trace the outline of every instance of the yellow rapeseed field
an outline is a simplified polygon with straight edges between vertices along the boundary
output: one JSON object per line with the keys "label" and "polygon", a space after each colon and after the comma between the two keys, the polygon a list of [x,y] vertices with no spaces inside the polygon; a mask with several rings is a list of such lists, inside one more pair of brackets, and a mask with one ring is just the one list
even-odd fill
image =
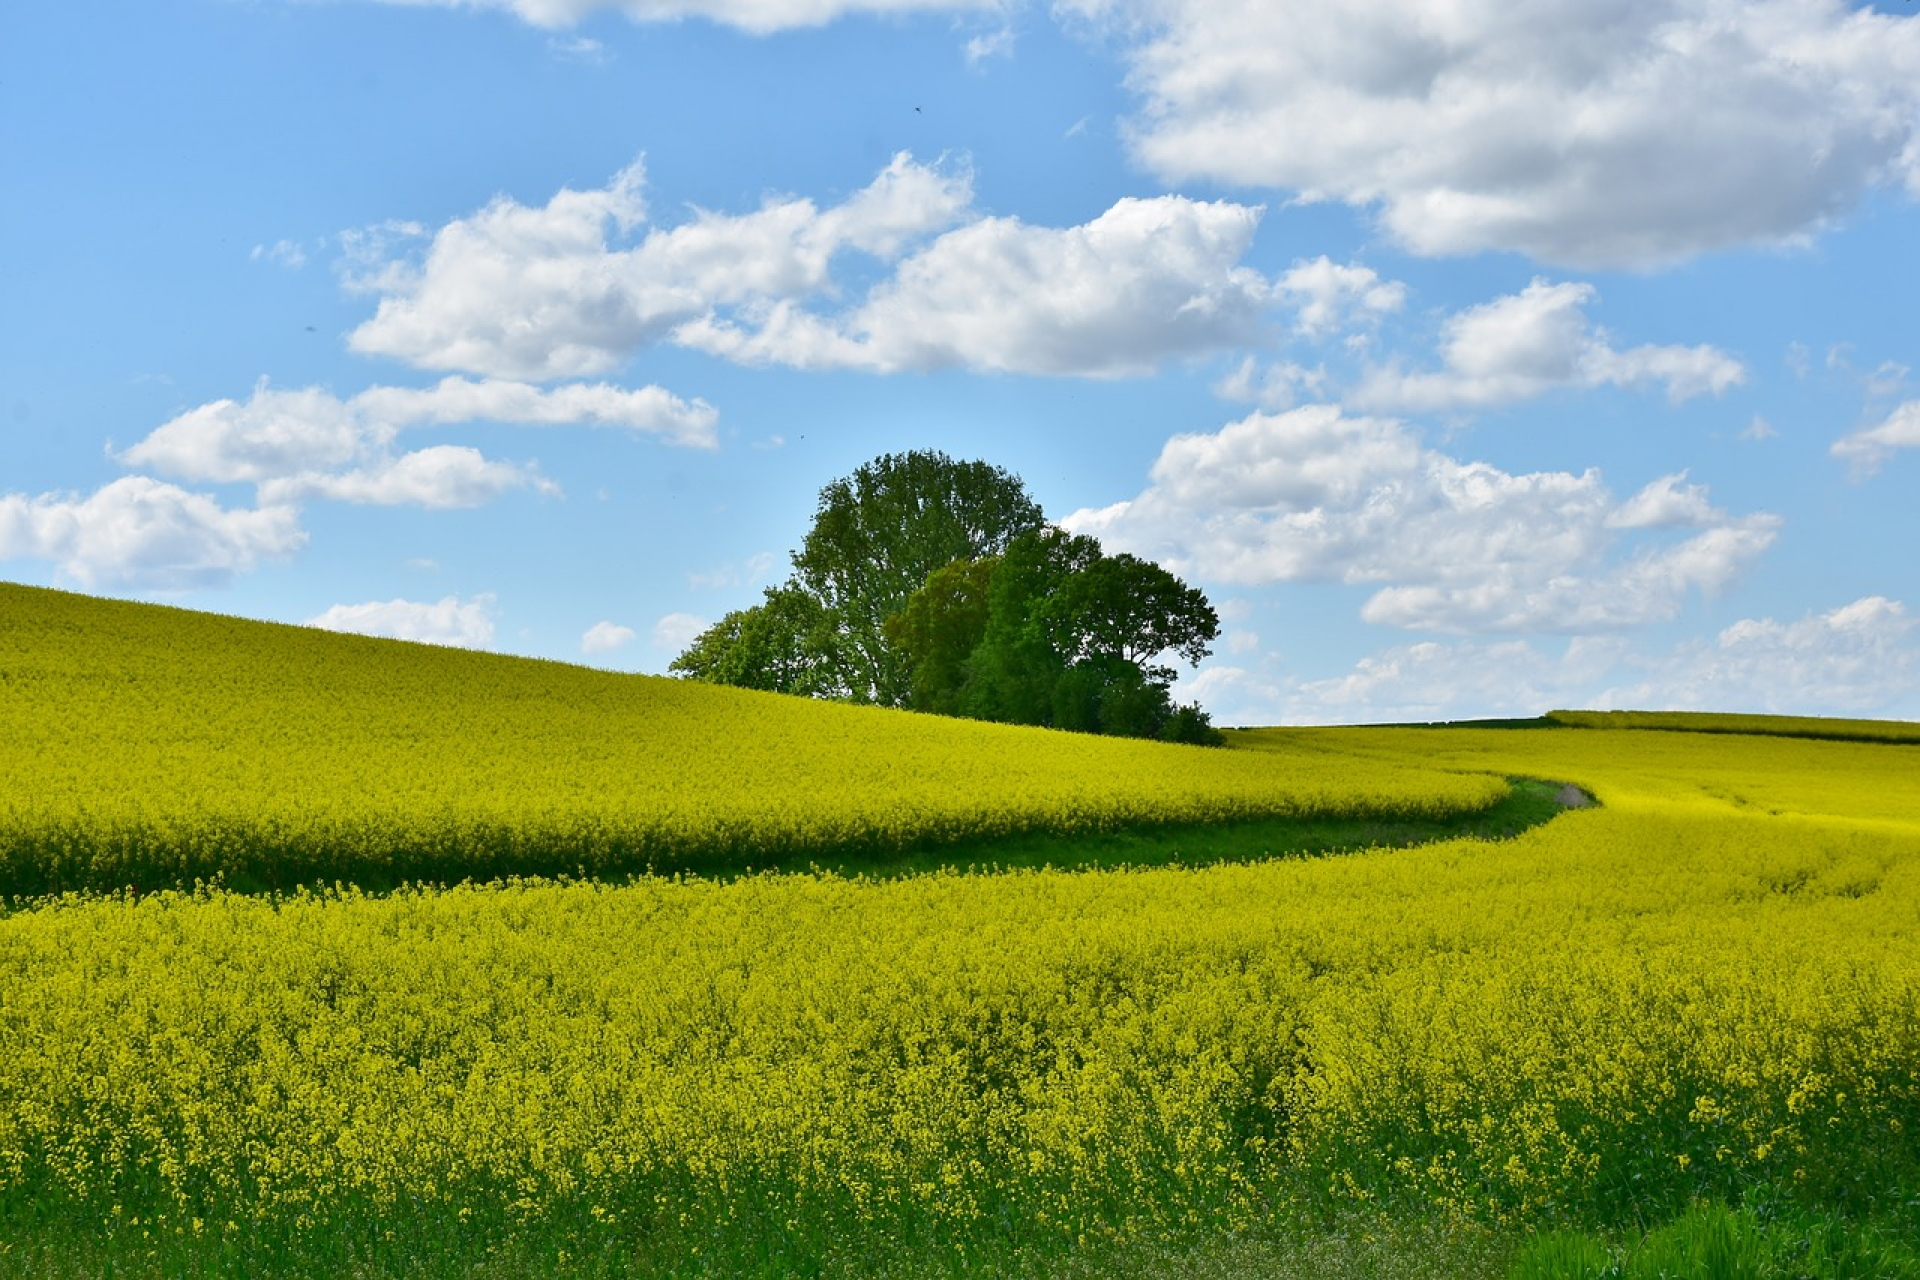
{"label": "yellow rapeseed field", "polygon": [[1808,737],[1823,739],[1887,742],[1920,742],[1920,723],[1815,717],[1686,712],[1602,711],[1554,711],[1545,717],[1549,722],[1588,728],[1627,728]]}
{"label": "yellow rapeseed field", "polygon": [[[518,881],[394,893],[63,895],[0,916],[0,1205],[40,1204],[73,1220],[186,1237],[490,1216],[637,1241],[759,1216],[776,1232],[874,1232],[957,1242],[1015,1229],[1077,1242],[1251,1226],[1317,1203],[1370,1203],[1479,1223],[1659,1220],[1689,1200],[1766,1184],[1835,1203],[1915,1179],[1920,1100],[1920,775],[1911,746],[1650,730],[1270,730],[1238,734],[1222,758],[1284,787],[1297,770],[1338,798],[1341,778],[1531,775],[1580,784],[1600,800],[1515,838],[1193,869],[930,875],[887,880],[792,874],[607,883]],[[810,750],[855,755],[908,718],[861,714]],[[984,775],[1043,788],[1032,766],[1003,760]],[[1165,777],[1162,797],[1221,785],[1199,772]],[[1024,811],[977,780],[979,805]]]}
{"label": "yellow rapeseed field", "polygon": [[728,884],[650,880],[627,886],[514,884],[390,896],[70,898],[0,920],[0,1170],[15,1189],[69,1195],[104,1217],[134,1205],[167,1221],[325,1220],[349,1207],[420,1200],[505,1205],[533,1217],[578,1203],[642,1219],[731,1212],[743,1190],[839,1205],[857,1221],[916,1215],[964,1225],[1009,1209],[1076,1234],[1251,1221],[1303,1177],[1342,1197],[1414,1196],[1471,1218],[1520,1221],[1599,1201],[1717,1189],[1765,1176],[1792,1184],[1910,1164],[1920,1053],[1919,830],[1910,822],[1664,807],[1613,787],[1616,804],[1571,814],[1518,839],[1204,870],[928,876],[893,882],[762,876]]}
{"label": "yellow rapeseed field", "polygon": [[181,883],[223,874],[258,886],[315,882],[755,866],[816,852],[883,851],[1033,831],[1068,833],[1258,816],[1435,816],[1487,808],[1507,793],[1499,776],[1386,763],[1369,767],[1307,751],[1285,760],[953,720],[240,620],[0,584],[0,892]]}

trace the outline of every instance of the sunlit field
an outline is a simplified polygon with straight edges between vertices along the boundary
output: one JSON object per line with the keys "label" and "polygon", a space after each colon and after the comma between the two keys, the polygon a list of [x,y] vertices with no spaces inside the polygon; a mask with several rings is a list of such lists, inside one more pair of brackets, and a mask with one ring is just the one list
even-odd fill
{"label": "sunlit field", "polygon": [[8,778],[0,794],[0,893],[184,885],[218,876],[243,887],[655,871],[725,872],[853,851],[881,853],[1022,834],[1074,835],[1132,826],[1273,817],[1434,817],[1486,809],[1507,794],[1504,781],[1486,774],[1295,752],[1286,761],[924,716],[233,619],[0,584],[0,734]]}
{"label": "sunlit field", "polygon": [[[1653,1275],[1666,1257],[1789,1259],[1798,1270],[1668,1270],[1666,1274],[1920,1275],[1920,760],[1914,745],[1664,728],[1244,730],[1223,751],[1129,743],[842,708],[0,587],[5,848],[15,893],[0,928],[0,1274],[874,1274]],[[1289,814],[1473,815],[1506,797],[1512,777],[1574,784],[1599,801],[1514,835],[1304,855],[1278,844],[1201,865],[1075,866],[1074,839],[1141,824],[1234,824]],[[1054,867],[885,874],[884,855],[1041,830],[1060,839]],[[870,874],[744,872],[763,847],[830,855],[841,839],[882,856]],[[157,887],[186,873],[229,877],[220,885]]]}

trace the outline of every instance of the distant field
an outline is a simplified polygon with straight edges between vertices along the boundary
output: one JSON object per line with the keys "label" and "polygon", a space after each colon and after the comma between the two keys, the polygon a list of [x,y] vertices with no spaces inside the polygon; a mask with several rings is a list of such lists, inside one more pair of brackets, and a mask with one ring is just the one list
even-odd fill
{"label": "distant field", "polygon": [[[39,741],[104,743],[130,760],[123,774],[61,746],[74,812],[157,813],[193,798],[168,767],[244,730],[250,754],[277,740],[213,697],[183,730],[180,696],[250,655],[237,705],[313,708],[288,753],[324,778],[364,778],[383,820],[403,828],[410,793],[437,822],[459,795],[425,766],[505,779],[556,757],[602,780],[553,809],[561,818],[620,801],[613,779],[774,778],[728,812],[792,832],[825,807],[857,833],[887,814],[875,757],[892,754],[899,788],[946,769],[968,777],[985,819],[930,782],[955,831],[1045,824],[1050,769],[1086,824],[1184,811],[1243,816],[1263,777],[1287,805],[1359,808],[1514,776],[1575,782],[1600,801],[1503,840],[1464,839],[1323,857],[1112,870],[502,882],[388,892],[69,894],[0,912],[0,1274],[435,1276],[913,1274],[1409,1276],[1605,1274],[1602,1263],[1752,1245],[1791,1269],[1665,1273],[1920,1277],[1920,773],[1897,743],[1607,728],[1272,729],[1235,732],[1225,752],[1150,746],[1088,764],[1080,751],[1131,745],[760,699],[677,704],[680,686],[112,605],[115,639],[70,629],[64,668],[36,667],[40,708],[71,694],[93,717]],[[350,734],[358,752],[412,752],[423,778],[411,793],[323,750],[329,734]],[[455,728],[409,713],[457,679],[475,711]],[[256,759],[239,771],[294,822],[296,784]],[[663,735],[713,753],[646,773]],[[384,743],[375,709],[416,736]],[[166,650],[179,620],[207,630]]]}
{"label": "distant field", "polygon": [[1440,818],[1488,809],[1508,790],[1500,777],[1389,763],[1367,768],[1309,751],[1284,760],[931,717],[291,627],[0,584],[0,893],[191,884],[217,875],[243,888],[340,881],[373,885],[514,875],[733,870],[857,852],[879,854],[1036,832],[1062,835],[1251,818]]}
{"label": "distant field", "polygon": [[1551,711],[1546,717],[1547,721],[1582,728],[1640,729],[1711,733],[1785,736],[1823,739],[1920,743],[1920,724],[1910,722],[1769,715],[1743,715],[1701,712],[1569,711]]}
{"label": "distant field", "polygon": [[1818,739],[1776,734],[1714,734],[1633,729],[1413,729],[1364,727],[1242,730],[1228,734],[1234,748],[1291,755],[1306,749],[1376,765],[1417,761],[1424,767],[1496,771],[1566,780],[1582,786],[1606,806],[1713,818],[1741,813],[1906,831],[1920,825],[1920,754],[1892,740]]}

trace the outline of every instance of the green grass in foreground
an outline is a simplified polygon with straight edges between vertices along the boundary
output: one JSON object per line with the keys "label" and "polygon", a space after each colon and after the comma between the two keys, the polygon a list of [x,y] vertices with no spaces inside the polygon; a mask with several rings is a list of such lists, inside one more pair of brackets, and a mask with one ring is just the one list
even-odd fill
{"label": "green grass in foreground", "polygon": [[293,1236],[223,1232],[147,1236],[136,1223],[111,1232],[17,1212],[0,1217],[0,1276],[23,1280],[78,1280],[82,1277],[245,1277],[272,1280],[325,1276],[365,1280],[463,1278],[470,1280],[604,1280],[640,1276],[843,1277],[1040,1276],[1077,1280],[1129,1277],[1139,1280],[1597,1280],[1902,1280],[1920,1277],[1920,1243],[1912,1222],[1854,1221],[1773,1198],[1758,1187],[1740,1209],[1704,1202],[1647,1231],[1609,1237],[1565,1228],[1535,1233],[1446,1225],[1422,1215],[1346,1209],[1242,1234],[1062,1245],[1021,1240],[1017,1229],[1000,1237],[948,1243],[903,1240],[892,1235],[839,1236],[812,1223],[798,1231],[775,1230],[746,1211],[730,1223],[701,1223],[679,1230],[634,1233],[591,1222],[550,1221],[532,1229],[439,1214],[410,1220],[404,1214]]}
{"label": "green grass in foreground", "polygon": [[1910,1230],[1904,1239],[1874,1224],[1851,1224],[1832,1215],[1793,1208],[1778,1208],[1762,1202],[1735,1210],[1719,1204],[1698,1204],[1676,1219],[1633,1240],[1611,1244],[1596,1235],[1568,1230],[1545,1232],[1527,1241],[1516,1253],[1508,1280],[1827,1280],[1887,1280],[1920,1276],[1920,1252],[1915,1251]]}
{"label": "green grass in foreground", "polygon": [[37,1225],[0,1216],[0,1275],[13,1280],[66,1280],[110,1276],[131,1280],[228,1277],[269,1280],[321,1277],[362,1280],[610,1280],[628,1277],[834,1277],[911,1280],[979,1275],[1094,1280],[1118,1277],[1158,1280],[1262,1277],[1268,1280],[1458,1280],[1463,1277],[1503,1278],[1526,1243],[1522,1235],[1348,1209],[1321,1221],[1235,1235],[1061,1245],[1008,1236],[951,1242],[908,1240],[882,1234],[838,1235],[811,1222],[796,1231],[774,1230],[745,1212],[738,1221],[649,1234],[612,1230],[593,1222],[551,1222],[534,1228],[484,1224],[475,1218],[387,1218],[291,1238],[221,1232],[147,1237],[136,1225],[109,1234],[63,1222]]}

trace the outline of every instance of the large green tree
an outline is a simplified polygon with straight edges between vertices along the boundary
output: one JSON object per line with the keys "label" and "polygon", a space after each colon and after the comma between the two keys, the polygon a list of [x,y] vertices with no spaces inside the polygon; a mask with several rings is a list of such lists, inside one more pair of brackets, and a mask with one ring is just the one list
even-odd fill
{"label": "large green tree", "polygon": [[980,461],[961,462],[934,451],[914,451],[880,457],[822,489],[814,522],[794,560],[795,571],[788,583],[768,590],[761,604],[729,614],[701,635],[669,668],[680,675],[720,683],[903,707],[912,701],[911,670],[886,635],[886,624],[935,571],[953,562],[971,563],[999,552],[1018,533],[1043,526],[1044,516],[1016,475]]}
{"label": "large green tree", "polygon": [[910,676],[904,660],[886,642],[884,624],[935,571],[957,560],[973,560],[1002,551],[1015,536],[1044,526],[1044,515],[1016,475],[981,461],[961,462],[935,451],[915,451],[879,457],[822,489],[812,528],[794,557],[795,581],[832,616],[837,633],[830,659],[853,700],[901,707],[910,699]]}
{"label": "large green tree", "polygon": [[1202,594],[1153,563],[1125,554],[1106,556],[1095,539],[1050,526],[1017,477],[997,467],[921,451],[881,457],[822,490],[814,522],[794,560],[794,576],[751,608],[729,613],[674,660],[671,670],[684,676],[732,685],[1084,731],[1203,740],[1212,732],[1198,708],[1172,708],[1168,691],[1176,670],[1162,661],[1168,653],[1198,663],[1218,633],[1218,619]]}

